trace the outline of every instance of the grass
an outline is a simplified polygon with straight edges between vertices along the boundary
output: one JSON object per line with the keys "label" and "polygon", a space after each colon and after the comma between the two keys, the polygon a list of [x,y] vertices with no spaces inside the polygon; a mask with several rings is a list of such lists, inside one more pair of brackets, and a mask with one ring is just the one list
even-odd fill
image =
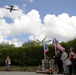
{"label": "grass", "polygon": [[[26,71],[35,72],[37,70],[38,66],[24,66],[26,67],[12,65],[10,68],[10,71]],[[0,71],[6,71],[6,67],[4,66],[0,66]]]}

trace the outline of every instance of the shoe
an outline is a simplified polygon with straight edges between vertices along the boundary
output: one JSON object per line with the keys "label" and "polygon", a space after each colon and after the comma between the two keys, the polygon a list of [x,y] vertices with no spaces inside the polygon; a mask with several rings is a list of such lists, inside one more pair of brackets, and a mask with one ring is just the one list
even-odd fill
{"label": "shoe", "polygon": [[60,72],[59,72],[56,74],[60,74]]}
{"label": "shoe", "polygon": [[69,74],[67,73],[62,73],[65,74]]}
{"label": "shoe", "polygon": [[62,72],[59,74],[63,74],[63,72]]}

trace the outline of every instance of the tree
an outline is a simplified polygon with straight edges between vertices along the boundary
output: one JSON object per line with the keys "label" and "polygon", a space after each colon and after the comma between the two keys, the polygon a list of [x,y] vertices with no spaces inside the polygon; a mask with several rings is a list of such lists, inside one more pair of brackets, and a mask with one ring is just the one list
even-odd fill
{"label": "tree", "polygon": [[[35,41],[31,41],[25,42],[22,46],[22,47],[31,46],[43,45],[44,41],[46,40],[46,36],[41,40],[43,41],[41,41],[37,39]],[[48,43],[52,40],[47,40],[46,43]]]}
{"label": "tree", "polygon": [[29,42],[25,42],[22,46],[22,47],[31,46],[35,46],[39,45],[39,43],[35,41],[27,41]]}
{"label": "tree", "polygon": [[4,42],[0,44],[0,48],[2,49],[3,48],[15,48],[15,45],[14,44],[4,43]]}

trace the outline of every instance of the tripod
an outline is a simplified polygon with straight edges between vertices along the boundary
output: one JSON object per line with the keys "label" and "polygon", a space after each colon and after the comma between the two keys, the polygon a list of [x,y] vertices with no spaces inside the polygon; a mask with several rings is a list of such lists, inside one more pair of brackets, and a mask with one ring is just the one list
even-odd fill
{"label": "tripod", "polygon": [[23,55],[24,60],[23,65],[23,71],[24,71],[28,70],[29,72],[29,70],[27,66],[26,65],[26,52],[24,50]]}
{"label": "tripod", "polygon": [[23,66],[23,71],[27,71],[28,70],[29,71],[28,67],[27,67],[25,63]]}

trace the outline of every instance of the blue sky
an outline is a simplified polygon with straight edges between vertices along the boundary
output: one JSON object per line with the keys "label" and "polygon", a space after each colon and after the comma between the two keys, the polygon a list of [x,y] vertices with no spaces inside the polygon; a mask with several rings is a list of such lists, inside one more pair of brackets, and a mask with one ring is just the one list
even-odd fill
{"label": "blue sky", "polygon": [[[76,32],[75,34],[76,29],[75,31],[76,26],[75,23],[76,25],[75,19],[76,21],[76,8],[75,10],[76,4],[76,0],[1,0],[0,3],[0,11],[2,15],[0,15],[0,34],[2,41],[1,39],[0,43],[5,42],[9,42],[10,44],[12,43],[18,46],[21,46],[25,41],[30,40],[35,40],[37,39],[41,41],[45,36],[47,36],[47,40],[51,39],[52,40],[55,36],[58,40],[67,41],[68,41],[72,39],[76,38]],[[18,11],[9,12],[9,10],[4,9],[5,6],[9,6],[7,5],[14,5],[17,7],[14,7],[20,10]],[[4,26],[6,27],[3,27]]]}
{"label": "blue sky", "polygon": [[[21,9],[26,13],[27,13],[33,9],[34,9],[38,10],[41,16],[41,18],[45,18],[43,17],[47,14],[53,14],[58,15],[62,13],[67,13],[71,16],[74,15],[76,15],[75,11],[76,12],[75,6],[76,8],[76,0],[1,0],[0,5],[2,7],[6,5],[15,5],[19,6],[20,10]],[[23,4],[27,5],[24,7]],[[32,2],[31,3],[31,1],[32,1]]]}

